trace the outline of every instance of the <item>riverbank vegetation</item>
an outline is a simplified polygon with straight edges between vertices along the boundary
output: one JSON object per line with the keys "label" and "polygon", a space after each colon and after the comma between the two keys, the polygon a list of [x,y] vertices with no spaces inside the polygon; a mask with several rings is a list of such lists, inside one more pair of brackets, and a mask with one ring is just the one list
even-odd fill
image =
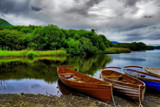
{"label": "riverbank vegetation", "polygon": [[[129,50],[128,49],[133,50],[141,50],[152,49],[152,47],[145,44],[141,42],[135,43],[137,42],[129,43],[122,43],[114,44],[109,40],[102,34],[97,34],[94,29],[88,30],[63,29],[56,26],[57,25],[39,26],[30,25],[28,26],[14,26],[10,24],[6,21],[2,19],[0,19],[0,49],[3,50],[7,50],[11,51],[12,54],[13,52],[12,50],[20,51],[18,50],[36,50],[40,51],[53,50],[66,50],[66,53],[70,55],[79,55],[90,54],[113,53],[129,52]],[[37,56],[37,51],[31,51],[33,52],[29,52],[26,56],[30,55]],[[11,56],[23,56],[23,54],[21,55],[21,52],[16,52]],[[8,53],[3,53],[2,56],[7,56],[9,52],[6,51]],[[109,47],[117,47],[115,48],[109,49],[111,48]],[[127,49],[123,49],[125,48],[129,48]],[[3,52],[5,52],[4,51],[0,51]]]}
{"label": "riverbank vegetation", "polygon": [[155,48],[152,46],[148,46],[142,42],[133,42],[131,43],[120,43],[114,44],[114,47],[125,48],[127,48],[133,51],[147,50],[152,50]]}
{"label": "riverbank vegetation", "polygon": [[27,50],[15,51],[1,50],[0,51],[0,57],[28,57],[43,56],[66,56],[66,54],[67,56],[66,51],[62,50],[54,50],[40,51]]}
{"label": "riverbank vegetation", "polygon": [[110,54],[123,53],[130,53],[131,51],[131,50],[127,48],[122,48],[113,47],[109,48],[105,49],[106,50],[102,53],[106,54]]}
{"label": "riverbank vegetation", "polygon": [[25,49],[40,50],[42,51],[47,50],[53,50],[64,49],[70,54],[96,54],[100,53],[106,49],[107,48],[113,46],[112,42],[107,39],[104,35],[100,34],[101,35],[96,34],[94,29],[91,29],[91,31],[83,30],[78,30],[68,29],[70,30],[61,29],[54,25],[42,26],[35,26],[29,25],[31,26],[16,26],[0,27],[0,48],[3,50],[21,50]]}

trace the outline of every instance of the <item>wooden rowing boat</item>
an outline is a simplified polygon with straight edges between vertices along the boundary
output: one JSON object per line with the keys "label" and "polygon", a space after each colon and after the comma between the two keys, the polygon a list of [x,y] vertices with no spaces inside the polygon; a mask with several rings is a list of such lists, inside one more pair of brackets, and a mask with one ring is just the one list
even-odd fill
{"label": "wooden rowing boat", "polygon": [[136,66],[130,65],[132,66],[125,66],[124,69],[131,69],[143,72],[143,67],[141,66]]}
{"label": "wooden rowing boat", "polygon": [[148,73],[154,74],[155,75],[160,76],[160,68],[145,68],[145,71]]}
{"label": "wooden rowing boat", "polygon": [[155,90],[160,91],[160,77],[153,74],[151,74],[144,72],[139,71],[134,69],[129,69],[131,68],[127,67],[124,69],[125,74],[127,74],[128,75],[139,79],[145,83],[147,88],[151,88]]}
{"label": "wooden rowing boat", "polygon": [[57,69],[58,75],[61,81],[66,85],[81,92],[96,98],[101,100],[107,103],[109,103],[111,99],[112,95],[112,84],[107,82],[102,81],[89,76],[83,74],[73,70],[70,68],[74,68],[74,66],[68,65],[61,65],[63,66],[58,66]]}
{"label": "wooden rowing boat", "polygon": [[102,69],[101,76],[103,80],[109,82],[113,84],[114,91],[115,89],[116,91],[121,93],[136,101],[142,102],[144,98],[145,88],[145,84],[141,81],[135,78],[133,78],[129,76],[122,73],[118,72],[114,70],[112,70],[113,68],[116,69],[122,69],[118,67],[105,67],[103,68]]}
{"label": "wooden rowing boat", "polygon": [[80,96],[80,95],[77,90],[74,89],[68,86],[61,82],[60,78],[58,81],[58,87],[60,91],[63,95],[69,95]]}

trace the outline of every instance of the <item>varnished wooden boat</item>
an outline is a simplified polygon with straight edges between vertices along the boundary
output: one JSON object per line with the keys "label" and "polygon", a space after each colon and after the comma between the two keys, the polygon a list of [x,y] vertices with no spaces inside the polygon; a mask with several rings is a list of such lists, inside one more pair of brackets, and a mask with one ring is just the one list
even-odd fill
{"label": "varnished wooden boat", "polygon": [[75,90],[72,88],[68,86],[61,82],[60,78],[58,81],[58,87],[60,91],[63,95],[69,95],[80,96],[80,95],[77,90]]}
{"label": "varnished wooden boat", "polygon": [[115,90],[123,94],[126,96],[127,96],[132,99],[139,102],[142,102],[144,98],[145,88],[145,84],[141,81],[135,78],[133,78],[122,73],[118,72],[115,70],[113,70],[113,68],[116,69],[122,69],[118,67],[105,67],[103,68],[102,69],[101,76],[103,80],[109,82],[113,84],[114,91]]}
{"label": "varnished wooden boat", "polygon": [[153,74],[159,76],[160,76],[160,68],[145,68],[145,71],[148,73]]}
{"label": "varnished wooden boat", "polygon": [[124,69],[131,69],[143,72],[143,67],[141,66],[136,66],[133,65],[129,66],[125,66]]}
{"label": "varnished wooden boat", "polygon": [[143,72],[133,69],[131,69],[127,67],[127,68],[124,69],[125,74],[126,74],[133,77],[137,78],[144,82],[146,85],[146,87],[154,89],[158,91],[160,91],[160,77],[153,74],[148,74],[150,73]]}
{"label": "varnished wooden boat", "polygon": [[66,65],[61,65],[63,66],[58,66],[57,69],[58,75],[61,81],[66,85],[81,92],[96,98],[105,102],[108,103],[110,102],[112,95],[112,84],[107,82],[102,81],[89,76],[83,74],[73,70],[70,68],[74,68],[74,66]]}

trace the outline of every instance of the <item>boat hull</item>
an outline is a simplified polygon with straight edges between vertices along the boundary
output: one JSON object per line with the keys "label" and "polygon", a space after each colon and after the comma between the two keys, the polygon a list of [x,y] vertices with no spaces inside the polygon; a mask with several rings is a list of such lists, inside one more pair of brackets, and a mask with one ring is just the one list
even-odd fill
{"label": "boat hull", "polygon": [[[91,96],[107,103],[109,103],[111,99],[112,95],[112,84],[99,80],[77,72],[66,68],[60,67],[58,67],[58,75],[61,81],[62,82],[66,85],[78,91]],[[81,78],[86,81],[73,81],[69,79],[64,78],[61,74],[66,73],[66,72],[75,73],[74,76],[76,75],[76,76]]]}
{"label": "boat hull", "polygon": [[[117,91],[118,92],[119,92],[128,97],[138,102],[139,102],[140,99],[142,103],[143,99],[144,100],[145,86],[140,86],[128,85],[116,83],[114,83],[110,81],[110,83],[114,84],[113,85],[113,89]],[[109,81],[103,78],[104,81],[108,81],[109,83]]]}
{"label": "boat hull", "polygon": [[144,80],[141,79],[141,81],[143,81],[149,89],[150,88],[151,88],[157,91],[160,91],[160,83],[159,82],[155,82]]}
{"label": "boat hull", "polygon": [[113,89],[118,92],[119,92],[128,97],[136,101],[141,102],[144,100],[145,87],[145,83],[135,78],[133,78],[129,76],[119,72],[115,70],[110,69],[113,68],[114,68],[118,69],[116,68],[121,69],[118,67],[107,67],[103,68],[103,69],[101,73],[101,76],[103,80],[109,82],[113,84]]}
{"label": "boat hull", "polygon": [[160,68],[145,68],[145,71],[148,73],[159,76],[160,78]]}
{"label": "boat hull", "polygon": [[88,85],[82,84],[80,82],[80,84],[69,81],[63,80],[65,79],[60,78],[61,81],[66,85],[78,91],[91,96],[101,100],[107,103],[109,103],[112,95],[112,88],[105,86],[91,85],[92,84]]}
{"label": "boat hull", "polygon": [[152,74],[144,72],[139,71],[132,69],[125,69],[124,71],[126,72],[124,73],[130,76],[134,77],[144,82],[145,83],[147,88],[151,88],[157,91],[160,91],[160,76],[159,76]]}

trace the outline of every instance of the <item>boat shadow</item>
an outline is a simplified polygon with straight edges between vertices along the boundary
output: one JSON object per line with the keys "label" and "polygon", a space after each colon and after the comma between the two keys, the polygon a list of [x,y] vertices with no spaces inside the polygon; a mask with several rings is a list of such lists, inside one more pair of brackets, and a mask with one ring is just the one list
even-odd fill
{"label": "boat shadow", "polygon": [[60,78],[58,81],[58,87],[60,91],[62,94],[63,95],[67,95],[80,96],[87,97],[87,95],[83,94],[76,90],[68,86],[61,82]]}

